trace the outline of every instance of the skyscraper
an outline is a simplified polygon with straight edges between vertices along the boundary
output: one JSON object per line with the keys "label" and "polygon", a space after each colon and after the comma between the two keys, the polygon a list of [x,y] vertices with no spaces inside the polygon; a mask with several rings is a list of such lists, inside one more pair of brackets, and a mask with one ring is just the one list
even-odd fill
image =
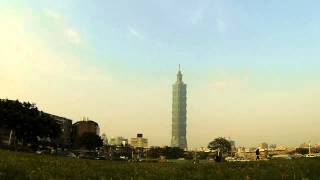
{"label": "skyscraper", "polygon": [[182,78],[182,74],[180,68],[180,64],[179,66],[179,70],[177,76],[177,80],[173,85],[173,90],[172,117],[172,133],[171,146],[174,147],[179,147],[183,149],[187,149],[186,128],[186,105],[187,107],[186,100],[186,93],[187,93],[186,89],[187,85],[183,82]]}

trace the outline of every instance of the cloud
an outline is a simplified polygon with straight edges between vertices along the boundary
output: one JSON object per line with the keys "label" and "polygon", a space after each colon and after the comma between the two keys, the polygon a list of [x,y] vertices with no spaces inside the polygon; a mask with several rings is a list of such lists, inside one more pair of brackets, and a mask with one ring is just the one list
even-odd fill
{"label": "cloud", "polygon": [[200,21],[204,19],[204,12],[203,8],[198,8],[200,9],[195,10],[189,18],[189,20],[193,25],[194,23],[194,25],[199,23]]}
{"label": "cloud", "polygon": [[227,29],[227,25],[226,21],[221,18],[216,18],[216,22],[215,23],[217,31],[221,33],[225,33]]}
{"label": "cloud", "polygon": [[137,31],[134,27],[130,26],[128,28],[129,33],[133,36],[140,39],[144,39],[144,35]]}
{"label": "cloud", "polygon": [[65,31],[65,33],[68,39],[73,43],[77,45],[79,45],[81,42],[81,37],[79,33],[80,32],[78,32],[74,29],[70,28],[66,28]]}
{"label": "cloud", "polygon": [[[61,42],[65,41],[64,37],[76,43],[81,42],[80,36],[78,32],[64,24],[53,24],[59,28],[53,28],[48,39],[42,35],[43,31],[41,27],[43,23],[32,15],[22,16],[17,13],[11,12],[9,13],[4,13],[0,15],[0,27],[1,31],[0,36],[0,80],[6,84],[6,88],[0,88],[0,94],[6,95],[18,98],[21,95],[30,92],[34,85],[43,84],[50,82],[54,87],[54,84],[63,84],[66,80],[75,85],[110,81],[109,76],[104,73],[99,67],[95,67],[88,64],[89,60],[84,57],[71,51],[65,50],[65,48],[72,49],[73,45],[62,43],[66,46],[60,46]],[[30,32],[24,30],[31,26],[37,31]],[[82,51],[87,51],[83,47]],[[60,31],[65,29],[65,31]]]}
{"label": "cloud", "polygon": [[63,15],[62,14],[52,10],[48,9],[46,9],[45,12],[46,15],[51,18],[58,20],[58,19],[62,19]]}
{"label": "cloud", "polygon": [[66,21],[66,20],[65,16],[61,13],[53,10],[51,9],[46,9],[45,8],[44,13],[48,18],[46,19],[49,20],[55,21],[56,28],[61,29],[63,32],[68,41],[76,45],[78,45],[82,43],[82,39],[80,34],[74,27],[70,27]]}

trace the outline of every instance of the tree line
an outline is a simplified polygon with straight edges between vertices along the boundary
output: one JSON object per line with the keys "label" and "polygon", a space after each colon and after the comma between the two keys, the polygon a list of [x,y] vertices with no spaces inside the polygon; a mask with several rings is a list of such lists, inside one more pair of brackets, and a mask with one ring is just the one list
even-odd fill
{"label": "tree line", "polygon": [[10,136],[8,140],[10,144],[16,144],[29,145],[34,148],[38,146],[40,139],[50,139],[52,140],[60,136],[61,132],[61,129],[59,125],[51,116],[41,111],[39,111],[35,104],[27,102],[21,102],[17,100],[0,99],[0,130],[10,132]]}

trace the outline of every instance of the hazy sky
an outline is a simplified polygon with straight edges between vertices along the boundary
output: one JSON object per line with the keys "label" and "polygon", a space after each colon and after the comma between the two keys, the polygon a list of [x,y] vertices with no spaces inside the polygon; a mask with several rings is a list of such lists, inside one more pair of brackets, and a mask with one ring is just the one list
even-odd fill
{"label": "hazy sky", "polygon": [[171,89],[176,77],[178,63],[182,65],[184,80],[188,87],[187,139],[190,147],[206,146],[209,141],[218,136],[231,137],[239,145],[252,146],[264,142],[286,145],[297,145],[310,139],[313,144],[320,143],[320,15],[320,1],[270,0],[266,1],[238,0],[141,0],[137,1],[129,0],[42,0],[26,1],[20,0],[1,0],[0,5],[0,98],[18,99],[36,103],[41,110],[78,121],[83,115],[100,123],[101,130],[109,137],[114,136],[134,137],[139,132],[149,139],[149,145],[169,145],[171,136]]}

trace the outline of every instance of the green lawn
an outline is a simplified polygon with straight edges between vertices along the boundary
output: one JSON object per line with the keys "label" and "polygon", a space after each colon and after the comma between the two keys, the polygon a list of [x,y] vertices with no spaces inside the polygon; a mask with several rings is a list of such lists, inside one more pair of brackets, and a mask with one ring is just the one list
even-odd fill
{"label": "green lawn", "polygon": [[233,163],[202,163],[194,165],[189,161],[182,163],[131,163],[123,162],[101,161],[74,159],[64,158],[26,153],[12,152],[0,150],[0,179],[64,179],[106,179],[110,180],[123,179],[146,179],[150,180],[157,179],[320,179],[320,159],[304,159],[276,161]]}

